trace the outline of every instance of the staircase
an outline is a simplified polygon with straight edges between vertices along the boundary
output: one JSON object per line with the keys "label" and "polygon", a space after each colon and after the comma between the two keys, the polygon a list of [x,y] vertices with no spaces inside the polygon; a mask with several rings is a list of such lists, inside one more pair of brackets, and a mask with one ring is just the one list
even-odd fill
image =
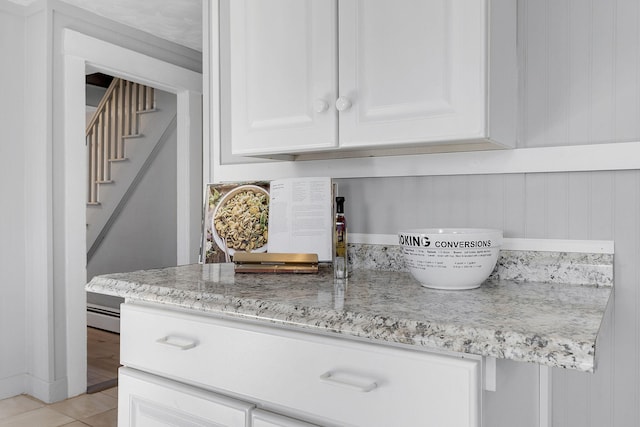
{"label": "staircase", "polygon": [[115,78],[111,83],[86,128],[88,171],[87,196],[87,262],[90,260],[133,192],[168,137],[176,125],[176,105],[175,96],[137,83]]}

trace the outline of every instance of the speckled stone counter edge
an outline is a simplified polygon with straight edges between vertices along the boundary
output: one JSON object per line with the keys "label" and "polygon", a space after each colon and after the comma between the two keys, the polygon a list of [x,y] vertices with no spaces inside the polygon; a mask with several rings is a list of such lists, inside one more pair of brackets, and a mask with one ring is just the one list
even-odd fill
{"label": "speckled stone counter edge", "polygon": [[[242,297],[222,293],[196,292],[166,284],[159,286],[146,282],[134,272],[97,277],[87,286],[87,290],[123,297],[127,299],[175,306],[192,310],[263,321],[286,326],[293,324],[305,329],[329,332],[381,341],[401,343],[428,348],[484,355],[592,372],[595,364],[595,341],[557,340],[552,336],[545,337],[544,345],[539,346],[530,342],[535,336],[507,330],[477,328],[461,325],[426,323],[410,319],[395,319],[355,312],[335,312],[327,307],[321,308]],[[503,251],[497,264],[493,279],[517,282],[567,283],[605,288],[611,287],[613,282],[613,255],[512,251]],[[350,246],[354,270],[405,271],[401,252],[397,246],[369,245]],[[171,269],[141,272],[153,276],[161,276]],[[188,265],[175,270],[188,271]],[[180,278],[191,281],[187,276]]]}
{"label": "speckled stone counter edge", "polygon": [[[140,301],[146,303],[156,303],[199,312],[268,323],[323,333],[329,332],[348,337],[357,337],[384,343],[398,343],[426,349],[473,354],[587,372],[593,372],[595,367],[595,344],[588,342],[570,342],[528,335],[513,331],[501,331],[466,327],[404,319],[393,319],[380,316],[371,316],[358,313],[337,311],[325,308],[308,307],[214,294],[207,294],[147,285],[137,285],[133,288],[130,282],[111,278],[97,278],[86,289],[123,297],[130,301]],[[536,339],[545,342],[537,343],[531,341]]]}
{"label": "speckled stone counter edge", "polygon": [[[605,254],[501,250],[498,261],[490,279],[511,280],[576,285],[613,286],[613,254]],[[358,244],[349,246],[350,263],[353,269],[362,269],[386,271],[407,271],[404,261],[401,247],[397,245]]]}

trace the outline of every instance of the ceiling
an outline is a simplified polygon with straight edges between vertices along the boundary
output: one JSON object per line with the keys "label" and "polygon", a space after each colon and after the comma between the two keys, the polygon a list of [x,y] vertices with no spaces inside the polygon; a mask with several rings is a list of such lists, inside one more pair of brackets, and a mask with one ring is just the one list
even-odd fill
{"label": "ceiling", "polygon": [[[113,20],[198,51],[202,51],[202,0],[61,0],[67,3],[79,7],[109,19]],[[20,5],[29,5],[37,0],[9,0]]]}

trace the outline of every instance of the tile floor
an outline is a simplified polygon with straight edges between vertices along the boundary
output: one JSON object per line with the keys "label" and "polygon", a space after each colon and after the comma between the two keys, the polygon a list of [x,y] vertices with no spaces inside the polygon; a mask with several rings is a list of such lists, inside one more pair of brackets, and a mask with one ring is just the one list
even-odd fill
{"label": "tile floor", "polygon": [[84,427],[88,426],[97,427],[117,427],[117,387],[92,394],[85,394],[56,403],[48,405],[32,397],[25,395],[16,396],[8,399],[0,400],[0,427]]}
{"label": "tile floor", "polygon": [[117,376],[119,348],[119,335],[88,327],[87,332],[88,353],[87,366],[88,373],[87,378],[89,394],[85,394],[52,404],[46,404],[30,396],[22,395],[0,400],[0,427],[57,427],[61,426],[72,427],[117,427],[117,386]]}

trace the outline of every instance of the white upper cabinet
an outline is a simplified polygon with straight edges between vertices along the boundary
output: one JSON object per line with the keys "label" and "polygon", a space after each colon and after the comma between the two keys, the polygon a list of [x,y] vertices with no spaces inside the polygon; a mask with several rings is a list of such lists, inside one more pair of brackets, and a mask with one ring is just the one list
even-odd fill
{"label": "white upper cabinet", "polygon": [[230,98],[233,150],[234,154],[247,154],[282,153],[332,148],[337,148],[337,117],[331,105],[335,102],[337,86],[337,66],[336,47],[337,29],[335,1],[265,0],[232,0],[230,4]]}
{"label": "white upper cabinet", "polygon": [[484,107],[484,86],[482,81],[484,65],[484,13],[481,1],[453,0],[406,0],[400,1],[364,0],[342,2],[340,8],[339,97],[351,103],[351,107],[340,111],[340,145],[346,147],[354,147],[400,143],[456,140],[483,137]]}
{"label": "white upper cabinet", "polygon": [[[515,146],[517,78],[516,63],[516,4],[515,0],[310,0],[235,0],[230,2],[228,32],[228,63],[221,57],[221,67],[228,66],[229,91],[228,96],[229,113],[231,152],[236,155],[265,156],[280,154],[297,154],[299,158],[323,152],[333,157],[360,155],[475,150]],[[225,40],[222,24],[221,41]]]}

